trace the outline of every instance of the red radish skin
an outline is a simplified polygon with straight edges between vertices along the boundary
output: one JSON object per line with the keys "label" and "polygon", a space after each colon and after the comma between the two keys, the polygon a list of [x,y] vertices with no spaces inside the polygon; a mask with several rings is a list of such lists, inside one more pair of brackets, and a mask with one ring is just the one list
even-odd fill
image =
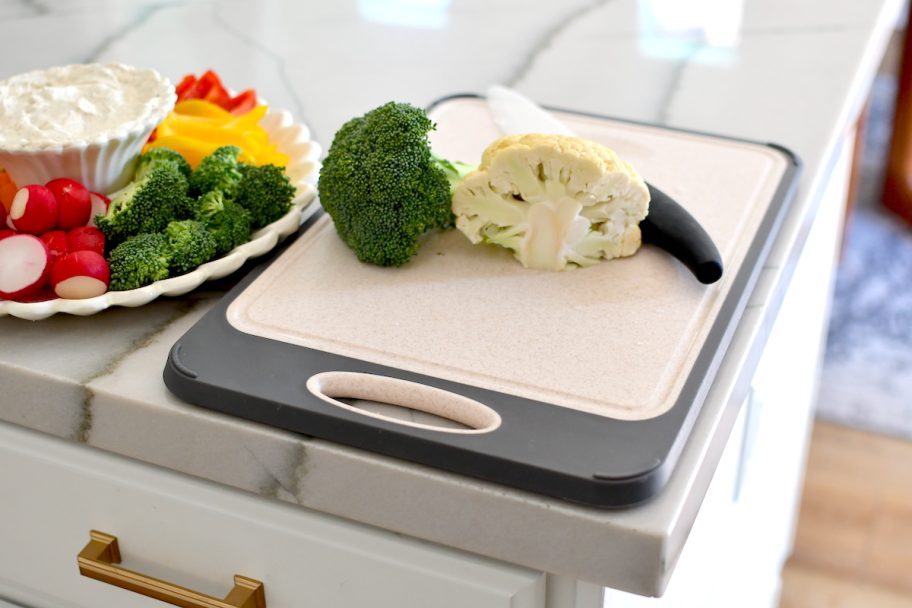
{"label": "red radish skin", "polygon": [[0,299],[17,299],[36,292],[45,285],[50,267],[50,255],[46,244],[36,236],[27,234],[17,234],[0,240]]}
{"label": "red radish skin", "polygon": [[5,206],[6,205],[0,204],[0,224],[5,224],[8,216],[8,212]]}
{"label": "red radish skin", "polygon": [[90,192],[91,210],[89,219],[86,225],[95,227],[95,217],[99,215],[106,215],[110,203],[110,199],[104,195],[96,192]]}
{"label": "red radish skin", "polygon": [[40,235],[55,228],[58,218],[58,205],[56,199],[49,189],[40,185],[26,185],[18,190],[14,197],[10,210],[9,217],[12,221],[13,227],[18,231],[35,235]]}
{"label": "red radish skin", "polygon": [[60,258],[51,271],[51,284],[57,296],[68,299],[85,299],[101,295],[107,291],[110,277],[109,268],[103,256],[93,251],[75,251]]}
{"label": "red radish skin", "polygon": [[57,299],[58,297],[49,285],[45,284],[35,291],[22,296],[19,296],[14,300],[21,303],[31,303],[42,302]]}
{"label": "red radish skin", "polygon": [[13,236],[19,233],[14,230],[10,229],[0,229],[0,240],[2,240],[8,237]]}
{"label": "red radish skin", "polygon": [[97,228],[93,226],[82,226],[71,230],[66,234],[68,249],[69,252],[82,251],[94,251],[100,255],[104,255],[105,241],[104,234]]}
{"label": "red radish skin", "polygon": [[58,204],[58,216],[56,227],[62,230],[68,230],[85,225],[89,222],[92,205],[89,192],[85,186],[78,181],[68,178],[57,178],[48,182],[45,186],[52,193]]}
{"label": "red radish skin", "polygon": [[45,243],[48,248],[52,265],[58,259],[69,252],[67,233],[61,230],[55,230],[41,235],[40,239]]}

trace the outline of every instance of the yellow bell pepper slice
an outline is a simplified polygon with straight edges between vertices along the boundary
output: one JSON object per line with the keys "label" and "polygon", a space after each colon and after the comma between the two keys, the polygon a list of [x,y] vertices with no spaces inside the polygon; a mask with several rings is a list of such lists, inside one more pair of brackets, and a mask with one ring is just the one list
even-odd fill
{"label": "yellow bell pepper slice", "polygon": [[217,118],[225,122],[235,117],[227,111],[213,103],[199,99],[178,102],[174,107],[173,112],[181,115],[192,116]]}
{"label": "yellow bell pepper slice", "polygon": [[258,124],[268,110],[267,106],[260,105],[240,116],[235,116],[211,102],[195,99],[178,103],[175,108],[157,128],[155,140],[145,146],[143,151],[156,147],[168,147],[182,154],[193,168],[207,155],[219,147],[227,145],[235,145],[241,149],[240,161],[253,164],[275,164],[283,167],[287,165],[288,157],[280,153],[274,143],[270,142],[268,133]]}
{"label": "yellow bell pepper slice", "polygon": [[196,168],[203,158],[219,147],[219,144],[179,135],[164,135],[156,137],[153,142],[147,143],[143,149],[143,153],[154,148],[168,148],[177,151],[185,158],[192,168]]}

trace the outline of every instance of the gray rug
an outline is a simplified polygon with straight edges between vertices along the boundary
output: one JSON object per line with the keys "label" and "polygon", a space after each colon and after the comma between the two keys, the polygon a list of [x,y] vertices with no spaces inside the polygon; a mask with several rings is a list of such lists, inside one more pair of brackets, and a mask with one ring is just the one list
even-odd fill
{"label": "gray rug", "polygon": [[881,210],[880,201],[884,162],[888,150],[896,84],[893,77],[881,75],[875,83],[862,161],[856,209],[849,221],[845,251],[838,273],[818,402],[818,417],[855,427],[912,439],[912,227]]}

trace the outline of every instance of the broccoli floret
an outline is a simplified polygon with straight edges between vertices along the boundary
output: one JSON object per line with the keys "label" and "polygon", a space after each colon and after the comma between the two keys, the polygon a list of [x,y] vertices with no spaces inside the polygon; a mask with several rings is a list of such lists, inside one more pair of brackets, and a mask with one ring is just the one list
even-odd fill
{"label": "broccoli floret", "polygon": [[189,182],[190,194],[197,197],[211,191],[220,190],[230,195],[241,180],[241,173],[239,169],[238,157],[242,150],[236,146],[221,146],[204,158],[190,176]]}
{"label": "broccoli floret", "polygon": [[336,134],[321,169],[319,183],[321,203],[334,220],[338,234],[361,261],[386,266],[401,266],[418,251],[420,236],[429,230],[452,227],[451,191],[471,167],[463,163],[447,161],[432,154],[427,134],[436,127],[423,110],[405,103],[390,102],[344,124]]}
{"label": "broccoli floret", "polygon": [[134,181],[144,176],[155,166],[161,163],[173,163],[186,178],[190,178],[192,170],[187,160],[179,153],[171,149],[158,147],[150,149],[141,155],[138,161],[134,176]]}
{"label": "broccoli floret", "polygon": [[278,220],[289,211],[296,192],[295,188],[282,168],[274,165],[267,165],[257,166],[245,164],[241,164],[240,169],[243,176],[237,188],[234,200],[250,213],[252,228],[256,229]]}
{"label": "broccoli floret", "polygon": [[250,216],[246,209],[226,198],[223,192],[216,190],[203,195],[199,200],[195,218],[204,223],[212,234],[216,242],[216,255],[221,255],[248,241],[250,236],[251,228]]}
{"label": "broccoli floret", "polygon": [[96,224],[104,234],[109,247],[116,246],[132,236],[143,233],[161,232],[168,223],[176,218],[186,217],[190,212],[192,203],[187,195],[187,179],[174,163],[163,162],[152,165],[146,174],[130,183],[124,188],[111,196],[111,201],[106,215],[96,217]]}
{"label": "broccoli floret", "polygon": [[110,272],[109,290],[120,291],[138,288],[156,281],[168,278],[171,259],[171,251],[165,236],[160,233],[145,233],[131,237],[113,249],[108,256],[107,260]]}
{"label": "broccoli floret", "polygon": [[216,252],[216,243],[215,238],[209,231],[203,223],[195,220],[170,221],[164,232],[171,252],[171,260],[169,268],[172,275],[180,275],[191,271],[213,258]]}

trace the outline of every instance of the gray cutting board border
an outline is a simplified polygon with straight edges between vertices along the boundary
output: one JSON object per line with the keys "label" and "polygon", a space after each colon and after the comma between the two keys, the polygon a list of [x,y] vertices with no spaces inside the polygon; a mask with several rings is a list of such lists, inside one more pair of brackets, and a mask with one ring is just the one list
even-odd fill
{"label": "gray cutting board border", "polygon": [[[323,214],[315,213],[298,232],[244,277],[226,296],[172,347],[164,371],[165,384],[176,395],[203,408],[421,464],[591,506],[611,508],[638,504],[657,494],[667,482],[722,359],[796,189],[801,164],[793,153],[782,146],[685,130],[669,130],[773,148],[786,158],[788,165],[745,258],[675,405],[662,415],[647,420],[618,420],[369,362],[243,333],[227,322],[226,310],[263,270]],[[376,374],[417,382],[468,397],[493,408],[501,417],[501,425],[491,432],[474,435],[449,433],[415,427],[367,416],[332,405],[312,395],[304,386],[309,376],[325,371],[346,371]],[[561,112],[652,127],[659,125],[554,109]],[[449,101],[478,95],[452,95],[435,102],[429,109]]]}

